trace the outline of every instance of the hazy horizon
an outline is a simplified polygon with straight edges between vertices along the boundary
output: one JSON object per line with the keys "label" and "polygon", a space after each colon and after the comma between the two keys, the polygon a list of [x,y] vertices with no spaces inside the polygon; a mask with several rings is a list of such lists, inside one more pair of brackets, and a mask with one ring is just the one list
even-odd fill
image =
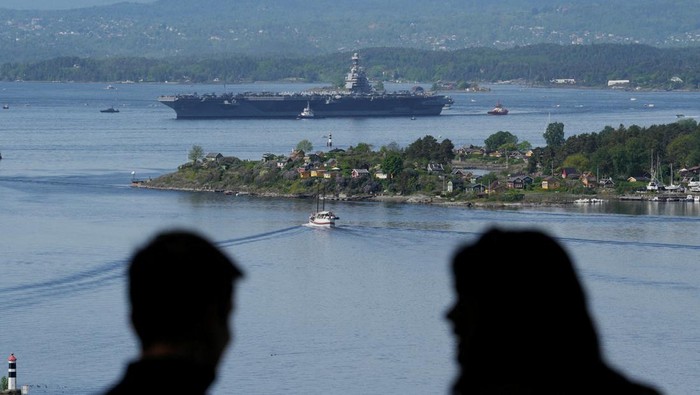
{"label": "hazy horizon", "polygon": [[0,0],[0,8],[19,10],[60,10],[82,8],[97,6],[102,6],[125,2],[134,3],[152,3],[157,0]]}

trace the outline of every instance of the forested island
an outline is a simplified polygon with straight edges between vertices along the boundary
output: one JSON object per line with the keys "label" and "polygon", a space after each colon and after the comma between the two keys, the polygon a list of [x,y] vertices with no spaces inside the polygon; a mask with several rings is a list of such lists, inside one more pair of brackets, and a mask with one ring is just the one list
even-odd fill
{"label": "forested island", "polygon": [[[322,184],[328,198],[350,200],[393,200],[424,203],[444,203],[475,205],[569,203],[584,198],[625,199],[650,199],[658,196],[685,198],[690,190],[688,184],[697,179],[700,171],[700,127],[694,119],[683,119],[671,124],[646,127],[607,127],[599,132],[564,137],[564,124],[551,122],[544,133],[546,147],[534,147],[511,133],[500,131],[488,137],[483,146],[455,147],[449,139],[439,141],[428,134],[403,148],[392,142],[378,148],[362,143],[344,149],[332,148],[332,142],[321,150],[316,150],[308,140],[301,140],[291,153],[266,154],[258,161],[243,160],[214,151],[206,151],[200,146],[193,146],[188,155],[189,161],[170,174],[147,180],[133,180],[136,187],[219,192],[230,194],[249,194],[263,196],[302,198],[313,196]],[[681,186],[678,191],[650,190],[646,187],[653,181]]]}

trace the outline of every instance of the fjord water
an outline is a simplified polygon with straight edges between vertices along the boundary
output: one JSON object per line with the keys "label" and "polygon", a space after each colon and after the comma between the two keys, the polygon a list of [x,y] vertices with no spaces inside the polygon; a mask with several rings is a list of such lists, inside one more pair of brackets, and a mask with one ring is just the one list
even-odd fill
{"label": "fjord water", "polygon": [[[92,394],[109,385],[121,375],[125,364],[137,355],[137,345],[127,322],[125,266],[132,251],[156,231],[177,226],[203,231],[239,262],[247,274],[238,291],[237,307],[233,320],[234,338],[211,393],[283,394],[445,394],[457,371],[450,328],[443,316],[453,299],[448,263],[457,246],[473,240],[489,226],[545,229],[563,243],[577,263],[608,361],[631,377],[653,382],[668,394],[694,394],[700,386],[699,362],[700,206],[696,203],[630,202],[583,206],[492,210],[360,202],[331,202],[340,219],[336,230],[312,229],[303,225],[314,203],[310,201],[130,188],[131,177],[147,178],[176,170],[195,143],[208,151],[257,161],[264,153],[287,154],[304,138],[325,151],[326,136],[332,132],[334,147],[345,148],[364,142],[378,148],[393,141],[403,147],[428,134],[451,139],[456,146],[481,143],[496,131],[508,131],[538,147],[545,144],[542,135],[548,122],[563,122],[566,135],[597,132],[606,127],[675,123],[677,114],[698,117],[700,93],[603,91],[579,89],[545,89],[497,85],[489,93],[454,93],[455,105],[438,117],[407,119],[224,120],[177,121],[173,111],[154,100],[161,94],[231,90],[300,90],[302,85],[252,84],[248,86],[120,84],[109,90],[104,84],[0,83],[0,102],[10,107],[0,111],[0,241],[2,273],[0,283],[0,356],[17,355],[17,384],[30,386],[30,394]],[[492,117],[485,114],[498,100],[511,111],[507,117]],[[522,264],[537,264],[537,245],[523,252]],[[119,107],[120,113],[102,114],[100,108]]]}

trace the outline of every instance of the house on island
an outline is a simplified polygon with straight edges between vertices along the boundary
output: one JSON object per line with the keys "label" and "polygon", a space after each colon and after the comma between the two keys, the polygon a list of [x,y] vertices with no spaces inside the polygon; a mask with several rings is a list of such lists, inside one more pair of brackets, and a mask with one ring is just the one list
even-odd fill
{"label": "house on island", "polygon": [[558,178],[552,176],[548,176],[543,179],[541,183],[541,188],[545,190],[555,190],[560,188],[561,184]]}
{"label": "house on island", "polygon": [[593,173],[587,172],[580,177],[580,179],[584,187],[591,189],[596,187],[597,181],[597,177],[592,174]]}
{"label": "house on island", "polygon": [[529,176],[525,175],[517,175],[508,178],[507,183],[507,187],[510,189],[524,189],[528,185],[533,184],[533,178]]}
{"label": "house on island", "polygon": [[561,176],[562,179],[577,179],[581,177],[580,173],[574,168],[566,167],[562,169]]}
{"label": "house on island", "polygon": [[352,169],[351,176],[353,178],[358,178],[371,175],[367,169],[358,168]]}
{"label": "house on island", "polygon": [[220,153],[208,153],[204,158],[205,161],[208,162],[218,162],[225,157]]}

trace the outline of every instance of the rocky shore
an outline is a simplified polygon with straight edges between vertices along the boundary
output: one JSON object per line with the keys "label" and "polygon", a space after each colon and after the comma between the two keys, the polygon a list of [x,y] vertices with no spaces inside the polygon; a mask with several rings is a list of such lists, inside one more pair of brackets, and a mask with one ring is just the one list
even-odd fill
{"label": "rocky shore", "polygon": [[[512,202],[500,201],[493,199],[482,199],[458,200],[442,196],[431,196],[423,194],[405,195],[407,196],[382,194],[374,195],[355,195],[351,196],[341,195],[332,197],[327,195],[326,199],[333,201],[358,201],[379,202],[403,204],[418,204],[442,206],[452,206],[470,208],[487,208],[491,209],[521,207],[554,206],[561,206],[582,203],[587,199],[592,203],[614,200],[653,200],[652,196],[624,196],[607,195],[603,196],[593,195],[579,195],[559,193],[531,193],[524,195],[523,200]],[[134,181],[132,187],[160,190],[181,191],[211,193],[220,193],[237,196],[242,195],[271,198],[311,199],[313,195],[283,194],[271,192],[259,193],[253,193],[245,191],[217,190],[218,189],[183,187],[177,187],[158,185],[152,185],[147,181]]]}

